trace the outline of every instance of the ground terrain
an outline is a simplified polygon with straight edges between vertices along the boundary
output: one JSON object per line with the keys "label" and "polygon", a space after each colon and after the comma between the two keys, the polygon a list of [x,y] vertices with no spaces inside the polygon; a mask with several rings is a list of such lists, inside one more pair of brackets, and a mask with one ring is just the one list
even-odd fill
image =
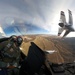
{"label": "ground terrain", "polygon": [[33,42],[40,48],[45,51],[48,50],[54,50],[57,51],[52,54],[48,54],[46,57],[50,62],[57,63],[72,62],[74,62],[75,60],[75,38],[74,37],[72,38],[73,37],[69,38],[63,38],[55,36],[45,35],[25,35],[27,36],[23,36],[23,40],[24,40],[21,46],[22,50],[26,56],[28,53],[28,51],[31,44],[31,42]]}

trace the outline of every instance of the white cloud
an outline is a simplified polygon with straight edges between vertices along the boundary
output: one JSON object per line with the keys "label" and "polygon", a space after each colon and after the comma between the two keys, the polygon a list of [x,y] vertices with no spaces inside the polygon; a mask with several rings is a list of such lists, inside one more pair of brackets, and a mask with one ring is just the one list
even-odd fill
{"label": "white cloud", "polygon": [[[1,1],[0,5],[1,3],[0,8],[2,8],[1,7],[6,9],[7,10],[1,9],[0,11],[0,21],[1,19],[0,23],[1,22],[3,18],[8,17],[16,17],[22,19],[26,22],[28,22],[38,26],[42,28],[46,29],[50,31],[50,33],[55,34],[57,34],[58,30],[58,24],[60,16],[60,11],[63,10],[65,12],[67,20],[68,20],[68,14],[67,9],[68,9],[72,10],[73,14],[73,19],[75,19],[75,14],[74,16],[75,11],[74,8],[74,4],[72,7],[72,3],[74,3],[75,1],[73,0],[12,0],[14,1],[6,0],[9,2],[7,2],[3,0],[3,2]],[[75,21],[74,23],[74,29],[75,27]],[[5,14],[4,12],[5,10]],[[11,22],[13,22],[12,20]]]}

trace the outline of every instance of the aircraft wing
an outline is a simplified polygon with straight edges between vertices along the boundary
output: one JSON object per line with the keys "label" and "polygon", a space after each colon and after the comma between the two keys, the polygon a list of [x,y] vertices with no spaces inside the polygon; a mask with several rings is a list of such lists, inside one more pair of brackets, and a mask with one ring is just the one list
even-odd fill
{"label": "aircraft wing", "polygon": [[59,28],[58,32],[58,36],[60,36],[64,29],[63,28]]}
{"label": "aircraft wing", "polygon": [[64,33],[63,37],[67,36],[70,32],[70,30],[66,30],[65,35]]}
{"label": "aircraft wing", "polygon": [[73,22],[72,13],[69,9],[68,11],[69,15],[69,25],[73,25]]}
{"label": "aircraft wing", "polygon": [[60,23],[64,23],[62,24],[67,25],[66,21],[65,14],[62,10],[60,13]]}

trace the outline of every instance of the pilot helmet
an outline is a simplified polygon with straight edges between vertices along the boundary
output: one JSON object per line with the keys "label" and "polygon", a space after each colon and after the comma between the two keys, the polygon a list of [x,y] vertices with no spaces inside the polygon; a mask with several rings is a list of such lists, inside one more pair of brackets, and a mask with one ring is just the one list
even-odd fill
{"label": "pilot helmet", "polygon": [[20,46],[22,44],[23,40],[24,39],[20,36],[18,36],[17,39],[17,45]]}
{"label": "pilot helmet", "polygon": [[22,44],[23,40],[24,39],[20,36],[13,35],[10,37],[12,40],[13,41],[19,46]]}

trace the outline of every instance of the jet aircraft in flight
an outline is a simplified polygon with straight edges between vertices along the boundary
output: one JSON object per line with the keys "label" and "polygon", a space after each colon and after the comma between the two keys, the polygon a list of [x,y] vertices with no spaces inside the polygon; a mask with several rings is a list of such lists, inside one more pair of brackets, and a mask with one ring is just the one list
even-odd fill
{"label": "jet aircraft in flight", "polygon": [[69,9],[68,11],[69,15],[69,22],[67,23],[66,21],[65,14],[62,10],[60,13],[60,23],[58,24],[60,27],[58,31],[58,35],[59,37],[64,30],[65,30],[65,32],[63,36],[63,37],[67,36],[70,32],[74,32],[75,31],[73,27],[73,22],[72,13]]}

